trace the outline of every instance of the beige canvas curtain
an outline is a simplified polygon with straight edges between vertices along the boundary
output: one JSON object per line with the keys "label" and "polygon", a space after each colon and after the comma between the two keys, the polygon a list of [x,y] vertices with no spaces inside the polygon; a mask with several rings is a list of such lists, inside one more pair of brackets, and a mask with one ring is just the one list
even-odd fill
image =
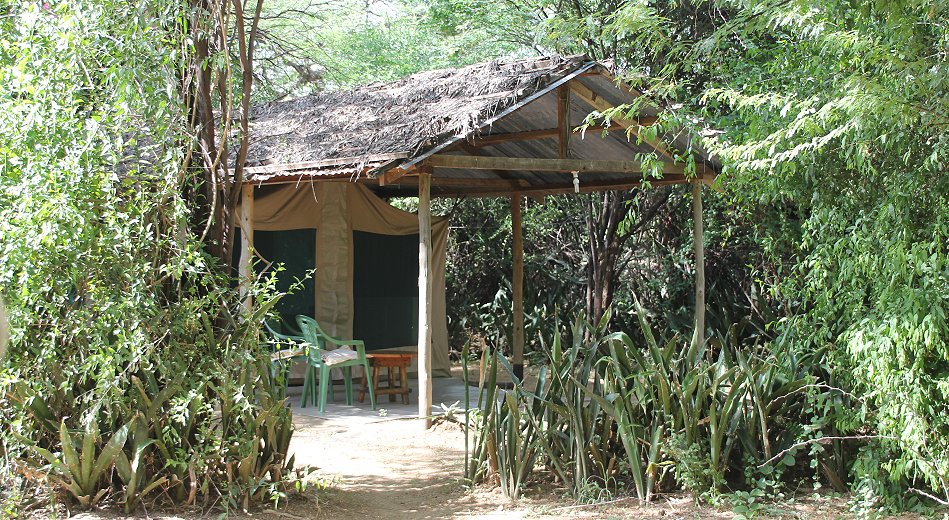
{"label": "beige canvas curtain", "polygon": [[[256,190],[254,208],[254,230],[281,231],[297,229],[316,229],[316,255],[315,306],[316,318],[328,333],[344,338],[353,338],[353,291],[354,268],[353,247],[353,230],[388,235],[408,235],[420,233],[417,215],[397,209],[377,197],[363,186],[348,181],[321,182],[280,185]],[[445,266],[448,226],[448,219],[437,216],[432,223],[433,257],[433,339],[432,368],[435,375],[450,375],[445,294]],[[380,260],[379,269],[385,269],[384,260]],[[415,345],[404,346],[414,349]]]}

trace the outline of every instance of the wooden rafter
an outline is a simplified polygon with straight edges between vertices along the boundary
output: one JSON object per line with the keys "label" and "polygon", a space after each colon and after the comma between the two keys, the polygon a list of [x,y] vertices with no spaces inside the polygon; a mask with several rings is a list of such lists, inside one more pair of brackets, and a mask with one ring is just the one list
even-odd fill
{"label": "wooden rafter", "polygon": [[[578,81],[569,82],[569,87],[576,96],[597,111],[602,112],[615,108],[614,106]],[[638,124],[636,120],[623,118],[613,118],[612,121],[617,123],[625,129],[638,137],[642,137],[637,130]],[[669,159],[673,159],[674,155],[672,151],[662,143],[655,140],[642,138],[661,155]]]}
{"label": "wooden rafter", "polygon": [[399,167],[395,167],[388,170],[381,174],[378,178],[378,183],[380,186],[384,186],[397,183],[398,180],[405,176],[414,175],[418,175],[418,169],[415,165],[405,169]]}
{"label": "wooden rafter", "polygon": [[596,75],[607,78],[610,82],[618,87],[622,91],[636,98],[641,97],[642,93],[632,87],[624,81],[620,80],[607,70],[602,69],[595,72]]}
{"label": "wooden rafter", "polygon": [[562,86],[558,88],[558,110],[557,114],[559,135],[558,134],[559,156],[560,160],[569,158],[571,130],[570,115],[570,89],[566,86]]}

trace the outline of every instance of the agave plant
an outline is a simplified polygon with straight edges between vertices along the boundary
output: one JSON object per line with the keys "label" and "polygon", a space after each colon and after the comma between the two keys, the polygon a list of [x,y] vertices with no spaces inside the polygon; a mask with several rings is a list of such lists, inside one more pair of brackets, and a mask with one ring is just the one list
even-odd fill
{"label": "agave plant", "polygon": [[130,441],[131,457],[124,451],[120,451],[115,458],[115,466],[116,472],[124,485],[124,511],[129,513],[136,508],[142,499],[151,492],[168,483],[168,477],[158,476],[150,466],[145,462],[148,456],[148,451],[157,440],[147,426],[143,417],[140,415],[133,418],[130,429],[132,433]]}
{"label": "agave plant", "polygon": [[51,469],[48,478],[73,496],[83,508],[94,507],[110,489],[102,484],[109,473],[126,442],[128,431],[128,425],[121,426],[105,444],[100,446],[100,437],[98,425],[95,420],[89,420],[82,434],[81,443],[77,446],[64,421],[59,425],[62,453],[55,454],[44,448],[36,446],[34,448],[49,464]]}
{"label": "agave plant", "polygon": [[[557,328],[547,348],[547,364],[540,369],[537,384],[529,390],[515,377],[506,360],[491,353],[481,365],[489,367],[480,387],[480,414],[474,414],[475,448],[466,476],[474,482],[495,478],[507,496],[516,497],[537,462],[544,465],[578,497],[589,495],[591,485],[606,490],[627,484],[640,500],[651,500],[660,486],[686,486],[699,493],[719,493],[730,475],[744,477],[744,471],[734,471],[743,462],[769,460],[774,452],[793,444],[806,380],[752,349],[744,351],[737,344],[723,345],[716,339],[706,344],[681,342],[678,338],[657,342],[641,308],[637,309],[642,341],[635,341],[625,333],[603,335],[609,314],[596,327],[578,319],[572,326],[569,344]],[[498,366],[511,373],[515,388],[500,395],[495,383]]]}

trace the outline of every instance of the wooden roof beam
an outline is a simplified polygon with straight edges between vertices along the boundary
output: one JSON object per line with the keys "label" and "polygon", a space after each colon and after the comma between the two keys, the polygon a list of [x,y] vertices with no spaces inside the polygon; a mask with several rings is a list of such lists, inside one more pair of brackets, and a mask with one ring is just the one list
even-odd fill
{"label": "wooden roof beam", "polygon": [[[432,167],[439,168],[485,170],[545,171],[569,173],[573,172],[584,173],[588,172],[609,173],[643,173],[640,161],[566,159],[518,158],[508,157],[478,156],[447,155],[437,154],[430,157],[427,161]],[[663,167],[663,174],[683,174],[685,169],[683,164],[673,164],[666,162]],[[696,174],[700,176],[710,173],[715,174],[703,165],[697,165]]]}
{"label": "wooden roof beam", "polygon": [[[469,155],[474,156],[487,156],[486,152],[465,142],[462,142],[457,145],[459,149]],[[508,170],[492,170],[489,172],[493,174],[497,177],[503,179],[515,179],[514,174]]]}
{"label": "wooden roof beam", "polygon": [[419,171],[418,166],[414,165],[406,169],[399,167],[392,168],[384,172],[378,176],[378,184],[381,186],[385,186],[391,184],[395,184],[403,177],[413,175],[418,175]]}
{"label": "wooden roof beam", "polygon": [[492,146],[509,142],[544,139],[556,137],[559,131],[556,127],[552,129],[545,129],[525,131],[474,136],[470,144],[476,147],[481,147]]}
{"label": "wooden roof beam", "polygon": [[[535,185],[528,188],[521,188],[516,190],[490,189],[475,190],[468,189],[448,188],[440,190],[432,196],[443,197],[494,197],[509,196],[513,193],[517,193],[534,198],[552,195],[575,193],[573,183],[557,183],[545,185]],[[580,184],[580,193],[635,189],[643,186],[643,179],[618,179],[616,180],[599,180]],[[659,186],[690,183],[683,175],[669,175],[661,179],[649,179],[649,184],[653,186]]]}
{"label": "wooden roof beam", "polygon": [[249,166],[244,168],[245,174],[276,174],[285,173],[289,174],[292,172],[302,170],[316,170],[333,166],[364,165],[372,163],[380,163],[408,158],[410,153],[404,152],[393,153],[337,158],[291,163],[277,163],[258,166]]}
{"label": "wooden roof beam", "polygon": [[[529,187],[530,183],[526,180],[522,179],[459,178],[445,177],[440,177],[434,174],[431,179],[433,188],[471,188],[476,189],[480,188],[516,190],[522,188]],[[414,175],[401,177],[396,183],[389,184],[388,186],[418,186],[418,176]]]}
{"label": "wooden roof beam", "polygon": [[[551,128],[549,129],[533,130],[517,132],[491,134],[473,137],[470,145],[476,147],[485,147],[494,146],[510,142],[556,138],[560,135],[560,128]],[[611,132],[624,130],[627,128],[613,121],[609,126],[600,125],[596,125],[585,128],[583,133],[596,135],[599,132]],[[650,126],[655,124],[658,118],[654,116],[644,116],[636,119],[636,122],[641,126]],[[572,134],[579,134],[582,132],[573,131]]]}

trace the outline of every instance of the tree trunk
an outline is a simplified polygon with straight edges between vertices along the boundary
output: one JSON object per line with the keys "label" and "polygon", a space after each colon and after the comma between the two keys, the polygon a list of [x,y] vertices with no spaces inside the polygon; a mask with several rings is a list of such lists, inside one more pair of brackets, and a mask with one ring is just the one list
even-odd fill
{"label": "tree trunk", "polygon": [[[243,175],[249,144],[249,122],[250,102],[253,85],[253,57],[263,0],[257,0],[251,20],[246,19],[241,0],[193,0],[190,30],[194,47],[194,59],[189,63],[182,85],[182,96],[191,113],[192,131],[196,138],[195,156],[190,156],[184,168],[195,166],[202,172],[195,189],[189,198],[197,218],[203,219],[197,228],[208,252],[219,259],[222,267],[230,267],[234,243],[238,203],[241,198]],[[237,116],[239,132],[235,142],[237,151],[232,159],[229,149],[234,116],[232,56],[237,56],[236,64],[240,73],[240,109]],[[225,57],[219,69],[208,65],[221,56]]]}
{"label": "tree trunk", "polygon": [[588,251],[586,305],[588,320],[597,325],[611,308],[619,279],[629,260],[624,261],[627,243],[632,236],[647,228],[668,200],[671,192],[667,187],[654,190],[611,191],[589,196],[584,211],[586,226]]}

